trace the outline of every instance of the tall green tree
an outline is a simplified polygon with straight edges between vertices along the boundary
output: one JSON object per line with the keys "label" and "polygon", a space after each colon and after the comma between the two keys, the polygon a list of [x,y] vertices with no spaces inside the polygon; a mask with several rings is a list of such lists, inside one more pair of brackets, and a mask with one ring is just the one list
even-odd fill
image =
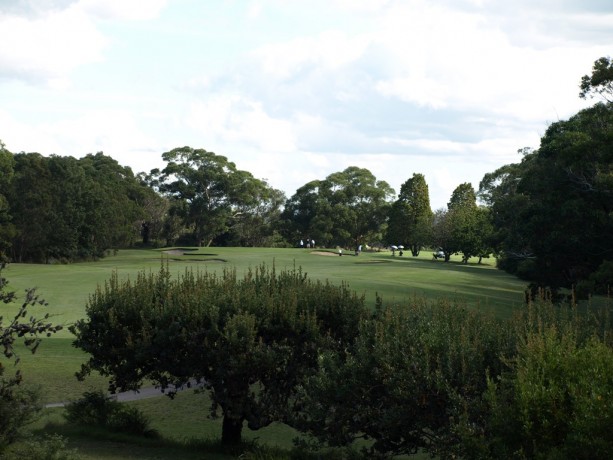
{"label": "tall green tree", "polygon": [[331,174],[321,181],[313,181],[300,188],[286,203],[284,215],[290,231],[296,237],[311,237],[323,245],[337,245],[355,247],[360,244],[381,241],[387,225],[387,217],[389,213],[390,201],[395,192],[386,181],[379,181],[369,170],[352,166],[342,171]]}
{"label": "tall green tree", "polygon": [[299,408],[294,407],[297,385],[315,371],[321,353],[325,350],[341,351],[355,340],[359,319],[365,314],[364,298],[348,291],[346,287],[310,281],[300,270],[278,272],[263,265],[238,278],[235,271],[225,271],[221,274],[188,272],[172,280],[165,266],[155,275],[142,273],[133,281],[120,282],[116,276],[93,294],[86,308],[86,319],[80,320],[71,329],[76,336],[75,346],[91,355],[80,375],[95,371],[110,377],[110,390],[137,390],[147,379],[170,391],[198,379],[210,393],[212,402],[211,413],[223,415],[222,444],[239,444],[244,421],[254,431],[275,421],[288,421],[288,415]]}
{"label": "tall green tree", "polygon": [[11,246],[11,256],[13,260],[18,262],[31,261],[44,261],[48,260],[47,254],[48,240],[53,229],[48,224],[54,220],[54,198],[51,188],[52,180],[47,159],[38,153],[22,153],[14,155],[15,163],[14,176],[7,194],[13,223],[15,227],[15,234]]}
{"label": "tall green tree", "polygon": [[17,261],[48,262],[52,259],[66,261],[102,257],[108,249],[129,246],[138,240],[141,224],[144,218],[144,197],[156,194],[151,189],[136,179],[130,168],[122,167],[113,159],[100,152],[95,155],[90,154],[79,160],[55,155],[45,157],[37,153],[22,153],[14,155],[14,174],[6,193],[15,230],[11,243],[11,256]]}
{"label": "tall green tree", "polygon": [[430,205],[428,186],[422,174],[413,174],[412,178],[408,179],[402,186],[397,200],[392,205],[390,211],[387,239],[390,244],[402,244],[410,249],[413,256],[418,256],[422,247],[431,240],[431,231],[433,214]]}
{"label": "tall green tree", "polygon": [[479,232],[484,228],[480,225],[478,208],[476,200],[476,193],[470,183],[462,183],[453,192],[448,205],[448,210],[451,228],[451,238],[449,242],[450,247],[446,248],[449,251],[462,253],[463,261],[465,263],[472,257],[480,254],[483,248],[483,236]]}
{"label": "tall green tree", "polygon": [[613,127],[613,104],[596,104],[580,112],[566,121],[559,121],[550,126],[541,140],[541,144],[530,167],[525,173],[518,190],[531,198],[524,211],[524,235],[529,235],[531,248],[534,254],[535,272],[540,277],[535,281],[552,288],[569,287],[586,278],[605,260],[613,260],[613,244],[609,236],[613,229]]}
{"label": "tall green tree", "polygon": [[228,244],[233,246],[250,247],[270,247],[280,244],[285,244],[279,232],[281,210],[286,198],[284,193],[269,186],[265,181],[256,179],[251,182],[250,193],[254,200],[237,205],[234,222],[228,234]]}
{"label": "tall green tree", "polygon": [[432,245],[439,250],[442,250],[445,256],[444,258],[445,262],[449,262],[451,255],[457,251],[455,244],[450,210],[442,208],[435,211],[433,216],[431,233],[432,237]]}
{"label": "tall green tree", "polygon": [[9,211],[9,203],[6,194],[10,187],[14,172],[14,161],[13,154],[5,148],[5,144],[0,140],[0,262],[4,256],[5,258],[11,243],[10,242],[14,235],[14,227],[11,221],[11,217]]}
{"label": "tall green tree", "polygon": [[325,195],[331,204],[335,223],[334,233],[339,243],[356,247],[360,244],[381,240],[387,224],[387,217],[391,199],[395,193],[387,182],[378,180],[370,171],[364,168],[349,167],[343,171],[331,174],[324,181]]}
{"label": "tall green tree", "polygon": [[594,63],[591,75],[584,75],[581,80],[580,88],[581,90],[579,96],[584,99],[597,95],[609,103],[613,102],[613,60],[609,57],[602,57],[597,60]]}
{"label": "tall green tree", "polygon": [[194,242],[199,245],[210,245],[214,239],[228,232],[249,207],[255,208],[262,194],[258,191],[267,185],[254,177],[248,172],[240,170],[224,156],[214,154],[203,149],[194,149],[190,147],[180,147],[165,153],[161,157],[168,163],[162,171],[152,170],[152,175],[158,178],[160,191],[170,197],[174,210],[174,214],[182,217],[186,226],[191,228]]}
{"label": "tall green tree", "polygon": [[296,193],[285,202],[281,217],[285,239],[295,246],[298,242],[306,237],[316,241],[317,245],[326,246],[331,245],[334,240],[333,230],[335,225],[330,203],[324,194],[324,184],[319,180],[311,181],[297,189]]}
{"label": "tall green tree", "polygon": [[101,257],[105,251],[112,248],[127,247],[140,240],[141,223],[146,217],[144,210],[144,197],[150,194],[148,187],[141,182],[134,174],[131,168],[120,165],[117,161],[101,152],[94,154],[89,154],[78,161],[84,170],[88,186],[83,197],[87,216],[86,223],[82,229],[81,244],[85,257]]}

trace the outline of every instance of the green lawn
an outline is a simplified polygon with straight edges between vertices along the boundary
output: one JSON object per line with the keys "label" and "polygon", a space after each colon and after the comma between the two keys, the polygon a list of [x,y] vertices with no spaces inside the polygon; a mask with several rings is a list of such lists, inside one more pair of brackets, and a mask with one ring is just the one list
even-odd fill
{"label": "green lawn", "polygon": [[[88,296],[115,271],[122,277],[133,277],[141,270],[157,271],[162,262],[168,263],[172,274],[180,274],[186,269],[215,271],[235,267],[239,274],[264,262],[282,269],[300,267],[311,277],[338,284],[344,282],[352,289],[365,295],[369,305],[374,306],[377,293],[386,302],[400,303],[413,297],[440,298],[460,298],[472,307],[506,317],[522,303],[524,283],[494,268],[492,259],[486,259],[484,264],[461,264],[459,257],[447,263],[431,259],[431,252],[424,252],[418,258],[393,256],[390,252],[364,252],[358,257],[349,254],[328,256],[320,255],[321,251],[300,249],[232,248],[202,248],[179,255],[166,254],[163,250],[126,250],[97,262],[55,265],[10,264],[3,274],[10,282],[9,287],[19,293],[28,287],[36,287],[39,294],[48,302],[53,321],[67,326],[84,316]],[[22,352],[21,368],[29,380],[42,385],[47,403],[77,398],[84,391],[105,386],[102,378],[93,375],[82,384],[73,377],[85,355],[71,346],[71,335],[67,328],[45,341],[35,355]]]}
{"label": "green lawn", "polygon": [[[157,271],[162,263],[169,263],[171,274],[177,275],[187,269],[216,271],[235,267],[239,274],[264,262],[279,269],[299,267],[312,278],[327,280],[334,284],[345,283],[352,289],[365,295],[368,304],[374,306],[377,293],[387,303],[400,303],[414,297],[433,299],[442,298],[460,298],[469,306],[505,317],[522,303],[525,283],[495,269],[493,259],[485,259],[483,264],[462,264],[458,256],[447,263],[432,259],[431,252],[424,252],[417,259],[408,255],[394,256],[389,252],[364,252],[358,256],[346,252],[342,257],[321,255],[321,251],[301,249],[233,248],[201,248],[180,254],[169,254],[162,250],[123,250],[100,261],[65,265],[10,264],[3,274],[10,282],[9,287],[19,293],[29,287],[36,287],[39,294],[49,302],[48,310],[53,316],[52,320],[66,326],[83,317],[88,296],[115,271],[121,277],[134,277],[140,270]],[[83,392],[106,387],[103,377],[93,376],[79,383],[74,376],[85,356],[71,345],[72,337],[66,328],[58,334],[45,340],[34,356],[22,351],[20,367],[27,381],[42,387],[45,402],[59,402],[78,398]],[[152,418],[154,427],[167,439],[174,440],[218,438],[220,431],[220,422],[207,420],[208,407],[205,396],[193,394],[190,390],[172,401],[163,396],[134,403]],[[282,447],[289,447],[295,434],[285,426],[276,425],[255,433],[245,430],[246,439],[257,438]],[[97,458],[122,458],[102,451],[116,449],[113,444],[104,443]],[[48,410],[49,418],[58,417],[58,409]],[[136,452],[132,458],[149,458]],[[157,458],[174,458],[171,453]]]}

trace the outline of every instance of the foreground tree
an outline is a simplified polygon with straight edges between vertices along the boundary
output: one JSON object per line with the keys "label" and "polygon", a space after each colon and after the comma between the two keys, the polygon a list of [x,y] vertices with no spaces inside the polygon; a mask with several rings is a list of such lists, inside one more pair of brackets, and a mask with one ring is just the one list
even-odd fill
{"label": "foreground tree", "polygon": [[613,440],[610,429],[613,418],[613,407],[610,403],[613,393],[613,350],[611,346],[611,325],[609,307],[592,309],[577,316],[576,306],[567,307],[540,301],[529,304],[513,321],[517,335],[515,351],[504,359],[505,368],[500,376],[489,374],[488,387],[483,399],[486,405],[485,415],[477,426],[467,423],[461,432],[463,437],[460,458],[475,459],[493,458],[562,459],[609,459],[613,450]]}
{"label": "foreground tree", "polygon": [[239,280],[235,271],[224,271],[221,275],[188,272],[173,281],[164,266],[157,275],[141,273],[134,282],[120,282],[116,275],[91,297],[86,309],[87,319],[78,321],[71,331],[77,336],[74,345],[92,355],[79,373],[81,377],[95,370],[110,378],[110,390],[137,390],[146,379],[169,391],[197,380],[210,392],[212,402],[211,413],[223,415],[222,444],[240,443],[243,421],[254,431],[275,421],[285,421],[291,412],[297,385],[316,370],[320,354],[326,349],[340,351],[353,342],[357,332],[357,324],[364,313],[364,300],[345,288],[310,281],[300,270],[278,272],[260,265]]}
{"label": "foreground tree", "polygon": [[333,446],[350,445],[360,439],[368,440],[369,459],[377,454],[394,455],[410,455],[422,450],[442,458],[455,458],[450,455],[457,446],[456,425],[461,419],[476,423],[482,415],[482,396],[487,387],[487,371],[496,376],[503,366],[499,354],[512,350],[508,325],[460,306],[442,302],[430,305],[417,301],[411,304],[382,309],[377,317],[361,321],[358,339],[345,356],[330,354],[323,355],[321,370],[304,384],[304,410],[296,415],[299,427],[319,440]]}
{"label": "foreground tree", "polygon": [[[41,409],[36,393],[27,390],[22,387],[23,377],[19,369],[12,375],[6,375],[7,371],[6,362],[19,363],[19,356],[16,351],[16,342],[22,338],[24,347],[33,353],[38,349],[42,336],[49,336],[61,329],[61,326],[49,323],[49,316],[48,312],[43,318],[38,318],[32,315],[28,316],[32,307],[41,306],[46,306],[46,302],[37,295],[34,289],[28,289],[20,307],[11,310],[8,322],[4,323],[4,313],[0,317],[0,346],[5,360],[0,360],[0,455],[6,447],[17,439],[21,427],[31,421],[33,415]],[[6,266],[5,262],[0,262],[0,305],[4,305],[3,312],[17,300],[16,292],[8,290],[8,282],[3,276],[3,270]]]}

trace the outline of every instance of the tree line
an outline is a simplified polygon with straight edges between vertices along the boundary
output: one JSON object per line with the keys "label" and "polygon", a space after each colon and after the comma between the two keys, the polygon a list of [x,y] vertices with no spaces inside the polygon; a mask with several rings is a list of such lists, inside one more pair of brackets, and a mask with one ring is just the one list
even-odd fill
{"label": "tree line", "polygon": [[65,262],[102,257],[110,250],[137,245],[203,245],[291,247],[305,237],[324,247],[342,247],[403,245],[415,257],[424,248],[441,249],[447,262],[452,254],[461,254],[463,261],[495,255],[499,267],[531,282],[534,288],[574,288],[580,296],[606,291],[613,281],[613,169],[613,108],[611,98],[613,83],[613,63],[608,57],[596,60],[591,74],[582,77],[580,97],[598,96],[604,100],[548,127],[538,150],[523,148],[521,162],[507,165],[485,175],[476,191],[469,182],[457,185],[445,209],[431,210],[426,176],[415,172],[401,187],[398,196],[386,181],[379,180],[366,168],[351,167],[303,185],[289,198],[266,182],[239,168],[224,156],[186,146],[162,154],[166,167],[136,174],[101,152],[78,159],[53,155],[47,158],[37,153],[11,153],[0,142],[0,254],[18,262]]}

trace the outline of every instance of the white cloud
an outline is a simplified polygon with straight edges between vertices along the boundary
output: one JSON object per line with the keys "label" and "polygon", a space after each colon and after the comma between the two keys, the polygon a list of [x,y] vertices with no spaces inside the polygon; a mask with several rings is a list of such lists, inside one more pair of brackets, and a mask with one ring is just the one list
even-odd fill
{"label": "white cloud", "polygon": [[20,77],[32,81],[50,81],[65,80],[73,69],[88,62],[99,61],[107,42],[105,38],[95,27],[89,18],[76,8],[68,9],[32,19],[11,15],[0,15],[0,43],[5,43],[0,48],[0,76],[12,78]]}
{"label": "white cloud", "polygon": [[[0,94],[5,112],[0,115],[1,137],[10,149],[79,155],[100,149],[139,169],[150,169],[151,156],[182,144],[214,151],[290,194],[307,182],[354,165],[367,168],[396,189],[415,172],[426,174],[434,207],[444,206],[456,185],[469,180],[476,187],[483,174],[510,162],[518,162],[517,149],[528,145],[536,148],[548,122],[568,117],[589,103],[577,99],[579,81],[597,58],[611,53],[613,3],[603,0],[520,0],[506,3],[492,0],[314,0],[308,3],[273,0],[200,2],[81,0],[20,0],[7,9],[0,5]],[[39,86],[1,83],[6,78],[47,83]],[[151,21],[144,26],[121,27],[125,21]],[[50,89],[61,89],[67,97],[61,99]],[[137,64],[130,58],[138,53]]]}
{"label": "white cloud", "polygon": [[260,103],[237,95],[215,95],[206,100],[194,103],[186,117],[186,123],[193,129],[199,132],[212,142],[219,143],[229,142],[234,145],[241,145],[256,149],[261,152],[286,152],[296,150],[292,125],[290,121],[275,118],[267,114]]}
{"label": "white cloud", "polygon": [[159,16],[160,13],[167,3],[167,0],[149,0],[145,1],[139,0],[79,0],[77,7],[87,13],[102,19],[111,20],[150,20]]}

